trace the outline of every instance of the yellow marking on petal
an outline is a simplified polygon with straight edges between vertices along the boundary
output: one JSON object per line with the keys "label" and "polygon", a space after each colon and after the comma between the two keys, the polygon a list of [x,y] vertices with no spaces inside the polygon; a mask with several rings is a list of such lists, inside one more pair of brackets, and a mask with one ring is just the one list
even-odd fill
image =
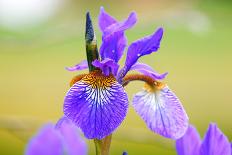
{"label": "yellow marking on petal", "polygon": [[155,81],[153,86],[149,85],[151,84],[145,83],[144,88],[145,90],[149,92],[154,92],[162,89],[167,85],[161,82]]}
{"label": "yellow marking on petal", "polygon": [[82,75],[78,75],[74,77],[73,78],[70,82],[70,87],[72,87],[75,83],[79,81],[85,76],[87,75],[85,74],[80,74]]}
{"label": "yellow marking on petal", "polygon": [[101,88],[106,89],[104,88],[110,87],[115,83],[117,82],[114,76],[112,75],[107,76],[103,75],[101,71],[94,71],[92,72],[91,72],[84,77],[82,79],[83,82],[88,84],[92,86],[91,87],[95,89],[96,88]]}

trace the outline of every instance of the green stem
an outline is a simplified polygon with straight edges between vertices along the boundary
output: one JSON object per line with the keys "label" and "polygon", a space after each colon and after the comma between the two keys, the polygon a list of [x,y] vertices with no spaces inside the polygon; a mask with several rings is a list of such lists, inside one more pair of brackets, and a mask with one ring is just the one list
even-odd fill
{"label": "green stem", "polygon": [[110,150],[110,146],[112,137],[112,135],[108,135],[110,136],[107,136],[104,138],[100,140],[98,139],[94,139],[95,146],[96,150],[96,155],[109,155]]}

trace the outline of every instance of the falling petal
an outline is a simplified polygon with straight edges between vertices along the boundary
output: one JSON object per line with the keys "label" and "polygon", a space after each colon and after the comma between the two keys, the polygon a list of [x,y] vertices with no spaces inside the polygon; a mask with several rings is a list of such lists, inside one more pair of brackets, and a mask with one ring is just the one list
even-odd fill
{"label": "falling petal", "polygon": [[199,151],[201,143],[201,140],[199,135],[197,131],[194,126],[189,125],[188,129],[184,135],[184,136],[179,139],[176,140],[176,148],[178,155],[199,155]]}
{"label": "falling petal", "polygon": [[207,133],[205,135],[204,140],[203,138],[202,144],[200,150],[200,154],[203,155],[231,155],[231,145],[227,138],[221,131],[219,128],[217,128],[216,124],[210,124]]}
{"label": "falling petal", "polygon": [[88,68],[88,64],[87,60],[83,60],[83,61],[76,65],[72,67],[67,67],[65,68],[69,71],[72,71],[83,70]]}
{"label": "falling petal", "polygon": [[81,128],[87,138],[92,139],[94,138],[101,139],[110,134],[118,127],[125,118],[128,106],[128,100],[127,95],[124,90],[122,86],[117,82],[113,76],[105,76],[98,72],[92,72],[84,77],[82,80],[76,83],[71,87],[66,96],[64,102],[64,114],[70,119],[78,126]]}
{"label": "falling petal", "polygon": [[184,109],[179,100],[171,90],[166,86],[165,87],[159,90],[155,90],[154,92],[146,89],[136,94],[133,99],[133,105],[138,114],[141,116],[151,130],[165,137],[173,139],[177,139],[183,136],[185,133],[188,127],[188,117]]}

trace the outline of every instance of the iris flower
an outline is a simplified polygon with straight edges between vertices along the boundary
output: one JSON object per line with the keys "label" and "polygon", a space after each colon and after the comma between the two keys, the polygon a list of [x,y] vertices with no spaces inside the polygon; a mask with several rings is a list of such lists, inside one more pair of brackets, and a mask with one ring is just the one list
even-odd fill
{"label": "iris flower", "polygon": [[232,154],[231,149],[231,145],[227,138],[217,126],[218,125],[211,123],[213,124],[210,124],[208,129],[205,135],[203,140],[201,140],[199,135],[195,128],[193,126],[189,126],[189,127],[185,135],[181,138],[176,141],[176,148],[178,155],[230,155]]}
{"label": "iris flower", "polygon": [[[133,27],[137,20],[136,14],[132,11],[126,20],[118,21],[110,15],[101,6],[99,18],[99,26],[102,33],[102,43],[100,49],[100,57],[98,54],[92,55],[87,54],[87,59],[73,67],[68,67],[67,70],[72,71],[80,70],[89,68],[90,72],[88,74],[78,75],[71,80],[71,87],[68,91],[65,97],[63,110],[66,117],[67,117],[80,128],[88,139],[101,139],[111,134],[118,128],[126,116],[129,104],[127,93],[125,92],[124,87],[132,81],[137,80],[145,82],[145,86],[142,91],[138,92],[133,99],[132,104],[136,111],[141,117],[152,131],[168,138],[177,139],[183,136],[188,127],[188,117],[181,103],[174,93],[170,90],[168,86],[157,80],[162,80],[166,77],[167,73],[159,74],[152,69],[149,65],[138,62],[139,58],[157,51],[159,49],[161,40],[163,35],[163,28],[159,28],[152,34],[131,43],[127,49],[126,60],[123,67],[120,68],[119,61],[123,55],[127,44],[127,39],[125,35],[125,31]],[[89,41],[96,46],[86,46],[90,50],[97,46],[89,15],[88,13],[86,25],[87,29],[86,34],[87,42]],[[140,74],[127,74],[132,70],[140,72]],[[91,61],[88,60],[94,57],[97,59]]]}
{"label": "iris flower", "polygon": [[52,124],[48,124],[41,128],[38,133],[35,137],[31,139],[27,146],[25,154],[28,155],[65,155],[63,154],[72,155],[86,155],[87,153],[87,146],[85,142],[80,136],[77,131],[77,128],[69,123],[62,123],[62,125],[58,128],[54,128],[56,127]]}

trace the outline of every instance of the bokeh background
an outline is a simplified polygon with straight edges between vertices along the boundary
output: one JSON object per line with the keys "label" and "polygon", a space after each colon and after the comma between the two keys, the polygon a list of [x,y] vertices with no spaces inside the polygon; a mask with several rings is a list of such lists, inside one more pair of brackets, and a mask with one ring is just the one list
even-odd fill
{"label": "bokeh background", "polygon": [[[67,66],[71,66],[85,59],[85,44],[84,40],[85,22],[85,13],[89,10],[92,16],[98,40],[98,46],[100,46],[101,38],[97,19],[100,6],[104,6],[105,10],[120,20],[126,18],[131,11],[136,11],[138,18],[137,26],[126,32],[129,43],[139,38],[152,33],[158,27],[162,26],[165,30],[164,36],[159,52],[142,58],[141,62],[145,62],[161,73],[168,71],[169,73],[165,81],[181,100],[189,116],[191,123],[195,125],[203,136],[210,122],[216,122],[222,131],[232,140],[232,99],[231,95],[232,81],[232,1],[227,1],[193,0],[195,1],[159,0],[142,1],[122,0],[112,1],[56,0],[0,0],[0,154],[9,155],[18,155],[23,154],[27,142],[40,126],[47,122],[56,122],[62,115],[62,105],[65,94],[69,87],[69,80],[79,72],[69,72],[63,69]],[[162,137],[151,132],[139,116],[135,113],[134,109],[130,107],[127,118],[114,134],[110,154],[119,155],[125,150],[133,155],[150,154],[163,154],[172,155],[176,154],[173,141]],[[131,100],[133,94],[139,91],[144,83],[137,82],[126,87]],[[89,147],[89,154],[94,155],[93,141],[88,141]]]}

